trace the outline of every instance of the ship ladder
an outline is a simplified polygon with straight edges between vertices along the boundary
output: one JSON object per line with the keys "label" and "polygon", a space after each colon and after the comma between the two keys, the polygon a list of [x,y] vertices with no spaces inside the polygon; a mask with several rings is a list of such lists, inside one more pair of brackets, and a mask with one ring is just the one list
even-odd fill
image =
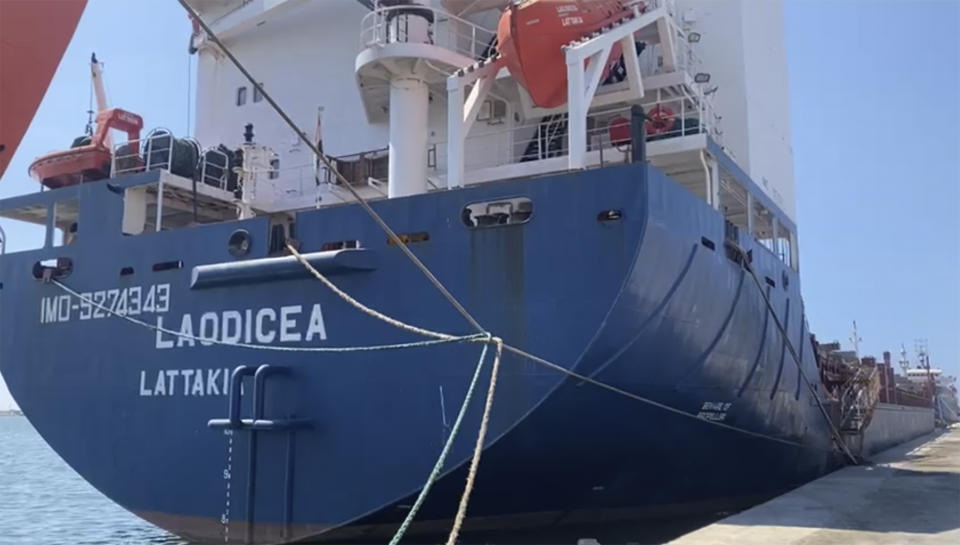
{"label": "ship ladder", "polygon": [[[266,378],[289,375],[289,367],[264,364],[257,367],[242,365],[238,366],[232,371],[228,394],[228,417],[208,420],[208,428],[222,429],[229,438],[229,465],[232,465],[233,434],[239,431],[249,431],[246,473],[245,505],[246,509],[244,543],[252,543],[254,539],[256,498],[258,441],[258,434],[262,432],[281,432],[286,434],[283,499],[283,540],[291,539],[295,457],[295,432],[311,426],[311,420],[293,416],[279,419],[265,419],[264,409]],[[241,418],[241,409],[244,378],[253,375],[253,414],[251,419]],[[228,487],[227,508],[222,519],[224,526],[225,540],[229,542],[229,491]],[[228,467],[225,479],[231,479],[232,467]]]}

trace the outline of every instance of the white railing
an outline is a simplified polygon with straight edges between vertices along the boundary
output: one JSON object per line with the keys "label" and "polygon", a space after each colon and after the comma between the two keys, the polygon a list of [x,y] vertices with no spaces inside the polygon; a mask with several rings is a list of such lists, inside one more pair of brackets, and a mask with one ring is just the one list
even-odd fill
{"label": "white railing", "polygon": [[656,89],[649,92],[647,97],[654,99],[648,102],[644,102],[643,106],[648,117],[655,115],[657,111],[664,112],[669,111],[676,121],[675,126],[658,135],[648,133],[648,138],[659,139],[694,134],[705,133],[711,136],[717,143],[722,145],[722,131],[719,125],[720,118],[715,112],[712,102],[698,89],[694,89],[682,84],[673,90],[681,96],[666,96],[664,89]]}
{"label": "white railing", "polygon": [[173,146],[170,146],[166,153],[158,153],[157,149],[152,149],[146,154],[143,145],[154,140],[158,137],[152,137],[143,139],[129,141],[122,144],[115,145],[112,153],[110,178],[114,178],[122,175],[136,173],[159,168],[168,169],[172,159]]}
{"label": "white railing", "polygon": [[426,43],[450,50],[472,59],[485,58],[493,52],[496,32],[486,29],[443,10],[425,6],[395,6],[378,8],[365,16],[361,23],[361,49],[395,43]]}
{"label": "white railing", "polygon": [[[199,182],[223,190],[228,190],[228,184],[231,173],[231,169],[230,158],[220,150],[213,148],[201,151]],[[212,161],[210,155],[212,155],[213,160]]]}
{"label": "white railing", "polygon": [[151,131],[146,137],[114,145],[111,163],[111,178],[123,175],[153,170],[170,170],[173,161],[174,145],[175,136],[171,132],[162,128]]}
{"label": "white railing", "polygon": [[[110,178],[154,170],[176,171],[178,159],[175,155],[177,146],[176,140],[184,141],[165,129],[156,129],[143,138],[129,141],[113,146]],[[203,150],[194,139],[186,139],[197,153],[197,162],[193,164],[180,164],[180,167],[192,171],[192,175],[186,172],[172,172],[190,178],[196,178],[198,182],[223,190],[227,190],[232,167],[239,165],[232,165],[227,154],[215,148]]]}
{"label": "white railing", "polygon": [[[465,171],[474,170],[569,156],[568,124],[564,113],[543,118],[538,122],[484,132],[472,131],[465,140]],[[624,162],[630,147],[629,135],[630,107],[623,106],[591,112],[587,117],[587,153],[596,152],[601,165],[613,162]],[[701,134],[712,134],[715,119],[710,108],[704,103],[699,103],[691,97],[679,98],[664,98],[643,105],[646,113],[650,116],[657,108],[670,109],[673,126],[658,134],[647,133],[647,142]],[[435,142],[437,160],[435,165],[431,165],[431,173],[442,174],[446,172],[446,141]]]}

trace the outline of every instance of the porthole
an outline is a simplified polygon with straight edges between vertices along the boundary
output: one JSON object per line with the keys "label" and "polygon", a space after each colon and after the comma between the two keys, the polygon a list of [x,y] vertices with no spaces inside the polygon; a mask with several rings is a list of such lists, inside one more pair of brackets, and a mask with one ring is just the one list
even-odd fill
{"label": "porthole", "polygon": [[252,237],[248,231],[244,229],[238,229],[231,234],[228,240],[228,252],[234,257],[239,258],[247,255],[250,251],[252,244]]}

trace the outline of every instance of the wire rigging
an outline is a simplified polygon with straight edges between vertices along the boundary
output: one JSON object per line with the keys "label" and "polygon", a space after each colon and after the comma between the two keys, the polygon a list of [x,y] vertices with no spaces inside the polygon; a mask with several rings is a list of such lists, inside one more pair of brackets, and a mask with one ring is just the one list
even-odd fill
{"label": "wire rigging", "polygon": [[223,43],[196,11],[184,0],[177,0],[210,38],[268,103],[271,107],[321,161],[325,166],[349,192],[357,202],[388,236],[391,242],[401,250],[455,309],[479,332],[486,331],[467,310],[398,236],[392,229],[338,170],[330,160],[280,106],[273,98]]}

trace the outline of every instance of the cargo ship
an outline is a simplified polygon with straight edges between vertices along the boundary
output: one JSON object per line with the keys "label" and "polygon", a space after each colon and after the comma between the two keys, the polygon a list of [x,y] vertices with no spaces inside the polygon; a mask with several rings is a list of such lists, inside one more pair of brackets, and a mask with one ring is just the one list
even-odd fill
{"label": "cargo ship", "polygon": [[794,198],[782,9],[779,2],[551,0],[256,1],[184,0],[194,28],[189,50],[197,57],[196,124],[189,138],[143,127],[164,122],[99,103],[94,134],[33,163],[38,192],[0,200],[0,216],[44,226],[44,246],[0,256],[0,368],[18,404],[42,436],[70,466],[114,502],[164,529],[203,542],[260,543],[375,541],[447,531],[465,517],[463,531],[564,525],[739,506],[810,480],[855,457],[845,436],[862,433],[861,381],[826,382],[803,308]]}

